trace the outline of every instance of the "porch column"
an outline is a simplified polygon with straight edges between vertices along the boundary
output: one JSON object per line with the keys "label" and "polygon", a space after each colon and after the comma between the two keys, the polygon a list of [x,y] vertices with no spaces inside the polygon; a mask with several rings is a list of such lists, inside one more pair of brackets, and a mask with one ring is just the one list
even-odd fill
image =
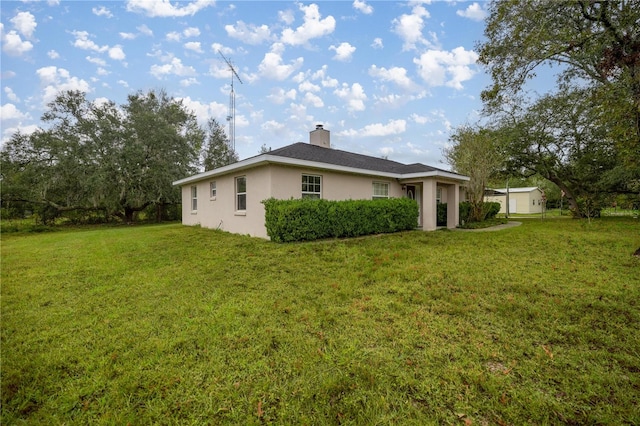
{"label": "porch column", "polygon": [[437,205],[436,201],[437,189],[437,182],[433,179],[429,179],[424,181],[423,182],[423,230],[428,231],[437,229]]}
{"label": "porch column", "polygon": [[447,228],[456,228],[459,223],[459,214],[460,192],[459,183],[455,183],[447,186]]}

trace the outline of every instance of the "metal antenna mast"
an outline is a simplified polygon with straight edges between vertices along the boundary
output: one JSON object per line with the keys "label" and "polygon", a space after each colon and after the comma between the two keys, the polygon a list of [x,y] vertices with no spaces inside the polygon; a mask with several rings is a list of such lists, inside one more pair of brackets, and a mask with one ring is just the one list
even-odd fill
{"label": "metal antenna mast", "polygon": [[234,80],[234,76],[242,85],[243,83],[240,78],[231,62],[219,51],[218,52],[220,55],[228,65],[231,72],[231,87],[229,105],[229,112],[226,118],[229,123],[229,141],[232,149],[235,153],[235,101]]}

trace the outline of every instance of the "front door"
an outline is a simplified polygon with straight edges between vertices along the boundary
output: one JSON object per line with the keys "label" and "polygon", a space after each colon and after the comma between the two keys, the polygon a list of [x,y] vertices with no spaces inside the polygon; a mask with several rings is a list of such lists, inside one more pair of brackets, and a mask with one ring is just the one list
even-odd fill
{"label": "front door", "polygon": [[418,227],[422,227],[422,223],[421,200],[420,187],[415,185],[406,185],[406,197],[416,201],[418,205],[419,210],[418,223]]}

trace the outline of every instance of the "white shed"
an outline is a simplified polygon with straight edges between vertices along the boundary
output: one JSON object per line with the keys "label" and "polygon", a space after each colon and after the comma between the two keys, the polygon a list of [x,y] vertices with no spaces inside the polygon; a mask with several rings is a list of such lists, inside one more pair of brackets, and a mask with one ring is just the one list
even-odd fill
{"label": "white shed", "polygon": [[[541,213],[543,208],[543,191],[537,187],[523,187],[521,188],[509,188],[509,213],[528,214],[537,213]],[[500,213],[506,213],[506,202],[507,188],[501,188],[499,189],[494,189],[492,194],[485,196],[485,202],[498,202],[501,204]]]}

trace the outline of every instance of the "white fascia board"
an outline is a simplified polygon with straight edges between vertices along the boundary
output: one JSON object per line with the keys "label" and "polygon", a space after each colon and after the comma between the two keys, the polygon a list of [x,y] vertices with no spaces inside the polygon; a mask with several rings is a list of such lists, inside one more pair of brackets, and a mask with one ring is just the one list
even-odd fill
{"label": "white fascia board", "polygon": [[410,179],[416,179],[428,177],[440,177],[454,180],[459,181],[470,181],[470,177],[460,175],[453,173],[440,170],[435,170],[428,172],[422,172],[406,174],[401,175],[401,179],[405,180]]}
{"label": "white fascia board", "polygon": [[179,186],[205,180],[217,176],[227,174],[234,171],[238,171],[264,164],[277,164],[289,166],[302,167],[363,175],[392,178],[393,179],[412,179],[430,177],[443,177],[460,181],[470,181],[468,177],[455,174],[443,171],[434,171],[406,174],[402,174],[363,169],[320,162],[298,159],[267,154],[263,154],[239,162],[216,169],[198,174],[173,182],[173,186]]}

